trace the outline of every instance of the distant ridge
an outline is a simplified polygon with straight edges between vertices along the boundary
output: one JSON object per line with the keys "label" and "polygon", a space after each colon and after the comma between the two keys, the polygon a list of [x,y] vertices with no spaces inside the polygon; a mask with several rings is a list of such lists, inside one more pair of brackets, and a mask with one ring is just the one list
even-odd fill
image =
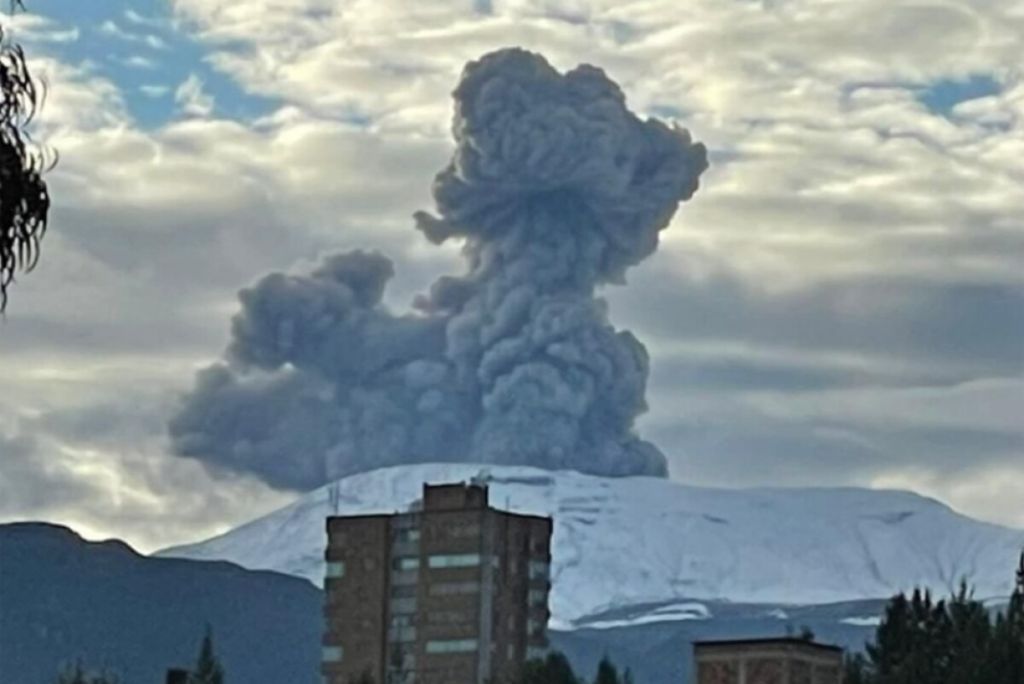
{"label": "distant ridge", "polygon": [[[230,675],[229,681],[268,684],[312,684],[318,681],[321,592],[304,580],[269,572],[253,572],[226,562],[210,563],[145,557],[121,541],[88,542],[66,527],[44,523],[0,524],[0,659],[3,684],[47,684],[54,681],[60,666],[80,659],[88,667],[108,667],[128,684],[162,683],[165,667],[192,665],[206,623],[213,627],[216,647]],[[275,644],[274,650],[260,644]]]}

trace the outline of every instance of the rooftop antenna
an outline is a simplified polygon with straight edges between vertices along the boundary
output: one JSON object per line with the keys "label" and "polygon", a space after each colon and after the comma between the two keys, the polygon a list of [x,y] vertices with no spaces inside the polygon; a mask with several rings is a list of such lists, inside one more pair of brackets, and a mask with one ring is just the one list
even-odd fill
{"label": "rooftop antenna", "polygon": [[336,516],[339,513],[341,496],[339,483],[335,482],[329,487],[328,494],[329,504],[331,509]]}
{"label": "rooftop antenna", "polygon": [[491,473],[489,468],[482,468],[471,478],[470,483],[471,485],[486,486],[492,479]]}

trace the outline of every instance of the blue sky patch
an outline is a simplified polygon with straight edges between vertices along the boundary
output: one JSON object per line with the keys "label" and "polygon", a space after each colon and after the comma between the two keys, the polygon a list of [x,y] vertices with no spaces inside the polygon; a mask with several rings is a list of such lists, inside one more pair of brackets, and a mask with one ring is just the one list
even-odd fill
{"label": "blue sky patch", "polygon": [[999,94],[1002,89],[1000,83],[991,76],[986,74],[975,74],[965,79],[941,79],[919,90],[916,95],[917,100],[925,106],[934,114],[948,118],[951,117],[953,109],[957,104],[971,100]]}
{"label": "blue sky patch", "polygon": [[183,117],[182,109],[175,99],[176,90],[194,74],[201,81],[204,92],[214,98],[213,113],[217,116],[238,119],[251,119],[271,112],[276,104],[273,100],[246,92],[237,82],[212,67],[207,60],[211,51],[174,20],[168,3],[160,0],[32,0],[30,11],[55,21],[55,30],[62,32],[77,29],[77,38],[73,40],[51,41],[30,46],[34,53],[48,53],[68,64],[87,64],[97,75],[107,78],[119,88],[129,113],[142,128],[154,128]]}

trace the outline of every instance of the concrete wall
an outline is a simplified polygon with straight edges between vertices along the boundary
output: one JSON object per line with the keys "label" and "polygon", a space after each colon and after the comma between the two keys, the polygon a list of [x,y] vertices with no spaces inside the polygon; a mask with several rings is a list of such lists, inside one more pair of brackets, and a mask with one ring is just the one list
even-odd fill
{"label": "concrete wall", "polygon": [[327,562],[344,562],[344,577],[325,580],[325,631],[323,642],[325,646],[340,645],[344,650],[342,662],[324,665],[322,672],[328,684],[345,684],[367,671],[381,684],[384,680],[383,664],[385,657],[385,616],[389,574],[389,516],[365,516],[345,518],[330,518],[328,525],[329,543],[326,552]]}
{"label": "concrete wall", "polygon": [[697,673],[696,684],[841,684],[842,651],[813,644],[803,644],[796,640],[779,640],[779,641],[716,643],[712,645],[696,644],[695,657]]}

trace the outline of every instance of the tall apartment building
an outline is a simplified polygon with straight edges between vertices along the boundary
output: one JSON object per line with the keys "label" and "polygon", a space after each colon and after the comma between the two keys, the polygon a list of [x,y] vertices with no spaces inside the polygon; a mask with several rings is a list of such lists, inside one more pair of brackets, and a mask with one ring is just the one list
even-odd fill
{"label": "tall apartment building", "polygon": [[698,642],[693,645],[697,684],[841,684],[843,651],[839,647],[793,638],[760,639]]}
{"label": "tall apartment building", "polygon": [[349,684],[368,674],[376,684],[501,684],[512,681],[526,659],[541,655],[547,647],[546,628],[549,612],[551,519],[491,509],[486,485],[461,484],[425,485],[422,498],[410,511],[396,514],[331,517],[327,520],[326,629],[323,640],[322,673],[326,684]]}

